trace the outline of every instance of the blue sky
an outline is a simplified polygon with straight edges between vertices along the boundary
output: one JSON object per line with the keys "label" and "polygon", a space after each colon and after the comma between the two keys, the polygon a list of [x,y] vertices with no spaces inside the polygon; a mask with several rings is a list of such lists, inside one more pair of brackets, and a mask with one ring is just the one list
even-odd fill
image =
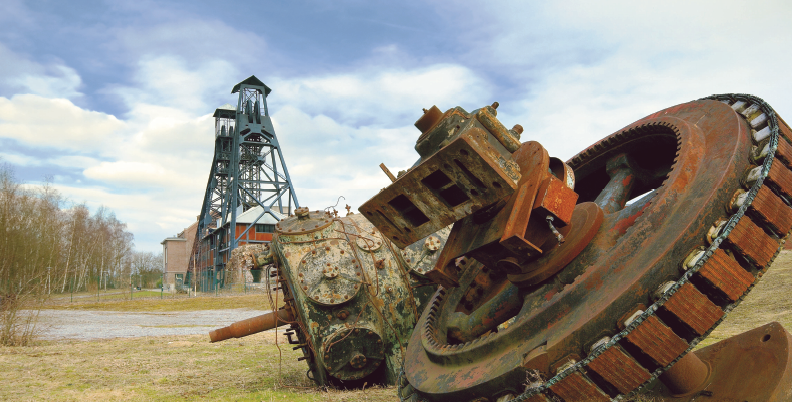
{"label": "blue sky", "polygon": [[314,209],[333,205],[339,195],[355,208],[389,182],[377,166],[382,161],[394,172],[411,165],[418,155],[411,149],[419,133],[412,125],[424,108],[435,104],[443,110],[458,105],[470,110],[499,101],[499,117],[508,126],[518,123],[526,127],[522,138],[541,141],[552,155],[567,159],[593,142],[646,115],[669,106],[716,93],[749,92],[764,98],[783,116],[792,116],[792,29],[787,21],[792,10],[788,2],[674,1],[652,2],[604,1],[425,2],[343,1],[133,1],[2,1],[0,8],[0,156],[26,183],[37,184],[50,175],[56,187],[72,201],[111,207],[135,235],[138,250],[160,251],[159,241],[188,227],[199,211],[213,153],[212,114],[217,106],[235,101],[230,88],[253,73],[272,88],[269,106],[300,203]]}

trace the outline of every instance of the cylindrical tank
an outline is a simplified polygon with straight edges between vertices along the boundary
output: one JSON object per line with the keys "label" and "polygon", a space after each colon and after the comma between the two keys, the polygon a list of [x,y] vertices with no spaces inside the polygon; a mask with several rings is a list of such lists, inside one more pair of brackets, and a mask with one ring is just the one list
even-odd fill
{"label": "cylindrical tank", "polygon": [[362,215],[351,214],[343,218],[323,211],[309,211],[305,208],[298,208],[296,215],[278,222],[272,245],[272,252],[287,307],[293,314],[295,323],[291,328],[299,339],[294,341],[303,350],[314,380],[321,385],[329,383],[351,385],[355,382],[382,383],[395,384],[402,363],[403,353],[418,317],[435,288],[423,275],[433,264],[448,235],[447,228],[422,240],[402,251],[389,241]]}

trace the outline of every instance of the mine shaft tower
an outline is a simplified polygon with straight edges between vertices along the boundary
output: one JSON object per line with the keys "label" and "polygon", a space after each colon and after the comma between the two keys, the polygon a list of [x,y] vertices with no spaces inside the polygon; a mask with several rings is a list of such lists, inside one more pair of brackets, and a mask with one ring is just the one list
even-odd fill
{"label": "mine shaft tower", "polygon": [[[236,107],[226,104],[215,110],[215,150],[201,211],[198,220],[198,231],[190,260],[189,269],[193,275],[208,278],[200,281],[201,290],[214,290],[215,286],[223,286],[225,265],[229,262],[232,251],[240,245],[240,241],[247,243],[263,242],[246,236],[267,213],[277,221],[282,217],[291,215],[292,209],[300,207],[268,112],[266,98],[272,90],[254,75],[233,86],[232,93],[239,93]],[[237,225],[237,219],[243,213],[260,206],[260,214],[251,222]]]}

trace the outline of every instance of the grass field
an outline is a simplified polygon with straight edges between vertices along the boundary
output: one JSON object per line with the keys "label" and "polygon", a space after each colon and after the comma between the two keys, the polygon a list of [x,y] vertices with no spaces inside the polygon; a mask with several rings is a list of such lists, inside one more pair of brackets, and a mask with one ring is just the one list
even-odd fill
{"label": "grass field", "polygon": [[[278,348],[274,331],[211,345],[206,335],[177,337],[131,338],[82,342],[68,341],[40,342],[37,346],[18,348],[0,347],[0,372],[4,380],[0,392],[0,400],[51,400],[58,401],[131,400],[309,401],[366,402],[396,401],[395,388],[373,388],[351,391],[319,390],[305,377],[306,363],[296,360],[301,354],[280,339]],[[789,330],[792,326],[792,253],[786,252],[780,255],[774,265],[756,287],[701,346],[705,346],[772,321],[779,321]],[[123,311],[169,311],[226,308],[266,308],[263,295],[241,295],[241,296],[113,301],[97,303],[60,303],[57,308],[70,308]]]}

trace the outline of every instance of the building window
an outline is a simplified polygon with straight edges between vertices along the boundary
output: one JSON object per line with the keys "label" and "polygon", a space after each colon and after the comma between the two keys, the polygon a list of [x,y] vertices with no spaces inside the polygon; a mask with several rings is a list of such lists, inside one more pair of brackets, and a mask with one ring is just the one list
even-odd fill
{"label": "building window", "polygon": [[275,225],[267,224],[256,224],[255,229],[257,233],[274,233],[275,229]]}

